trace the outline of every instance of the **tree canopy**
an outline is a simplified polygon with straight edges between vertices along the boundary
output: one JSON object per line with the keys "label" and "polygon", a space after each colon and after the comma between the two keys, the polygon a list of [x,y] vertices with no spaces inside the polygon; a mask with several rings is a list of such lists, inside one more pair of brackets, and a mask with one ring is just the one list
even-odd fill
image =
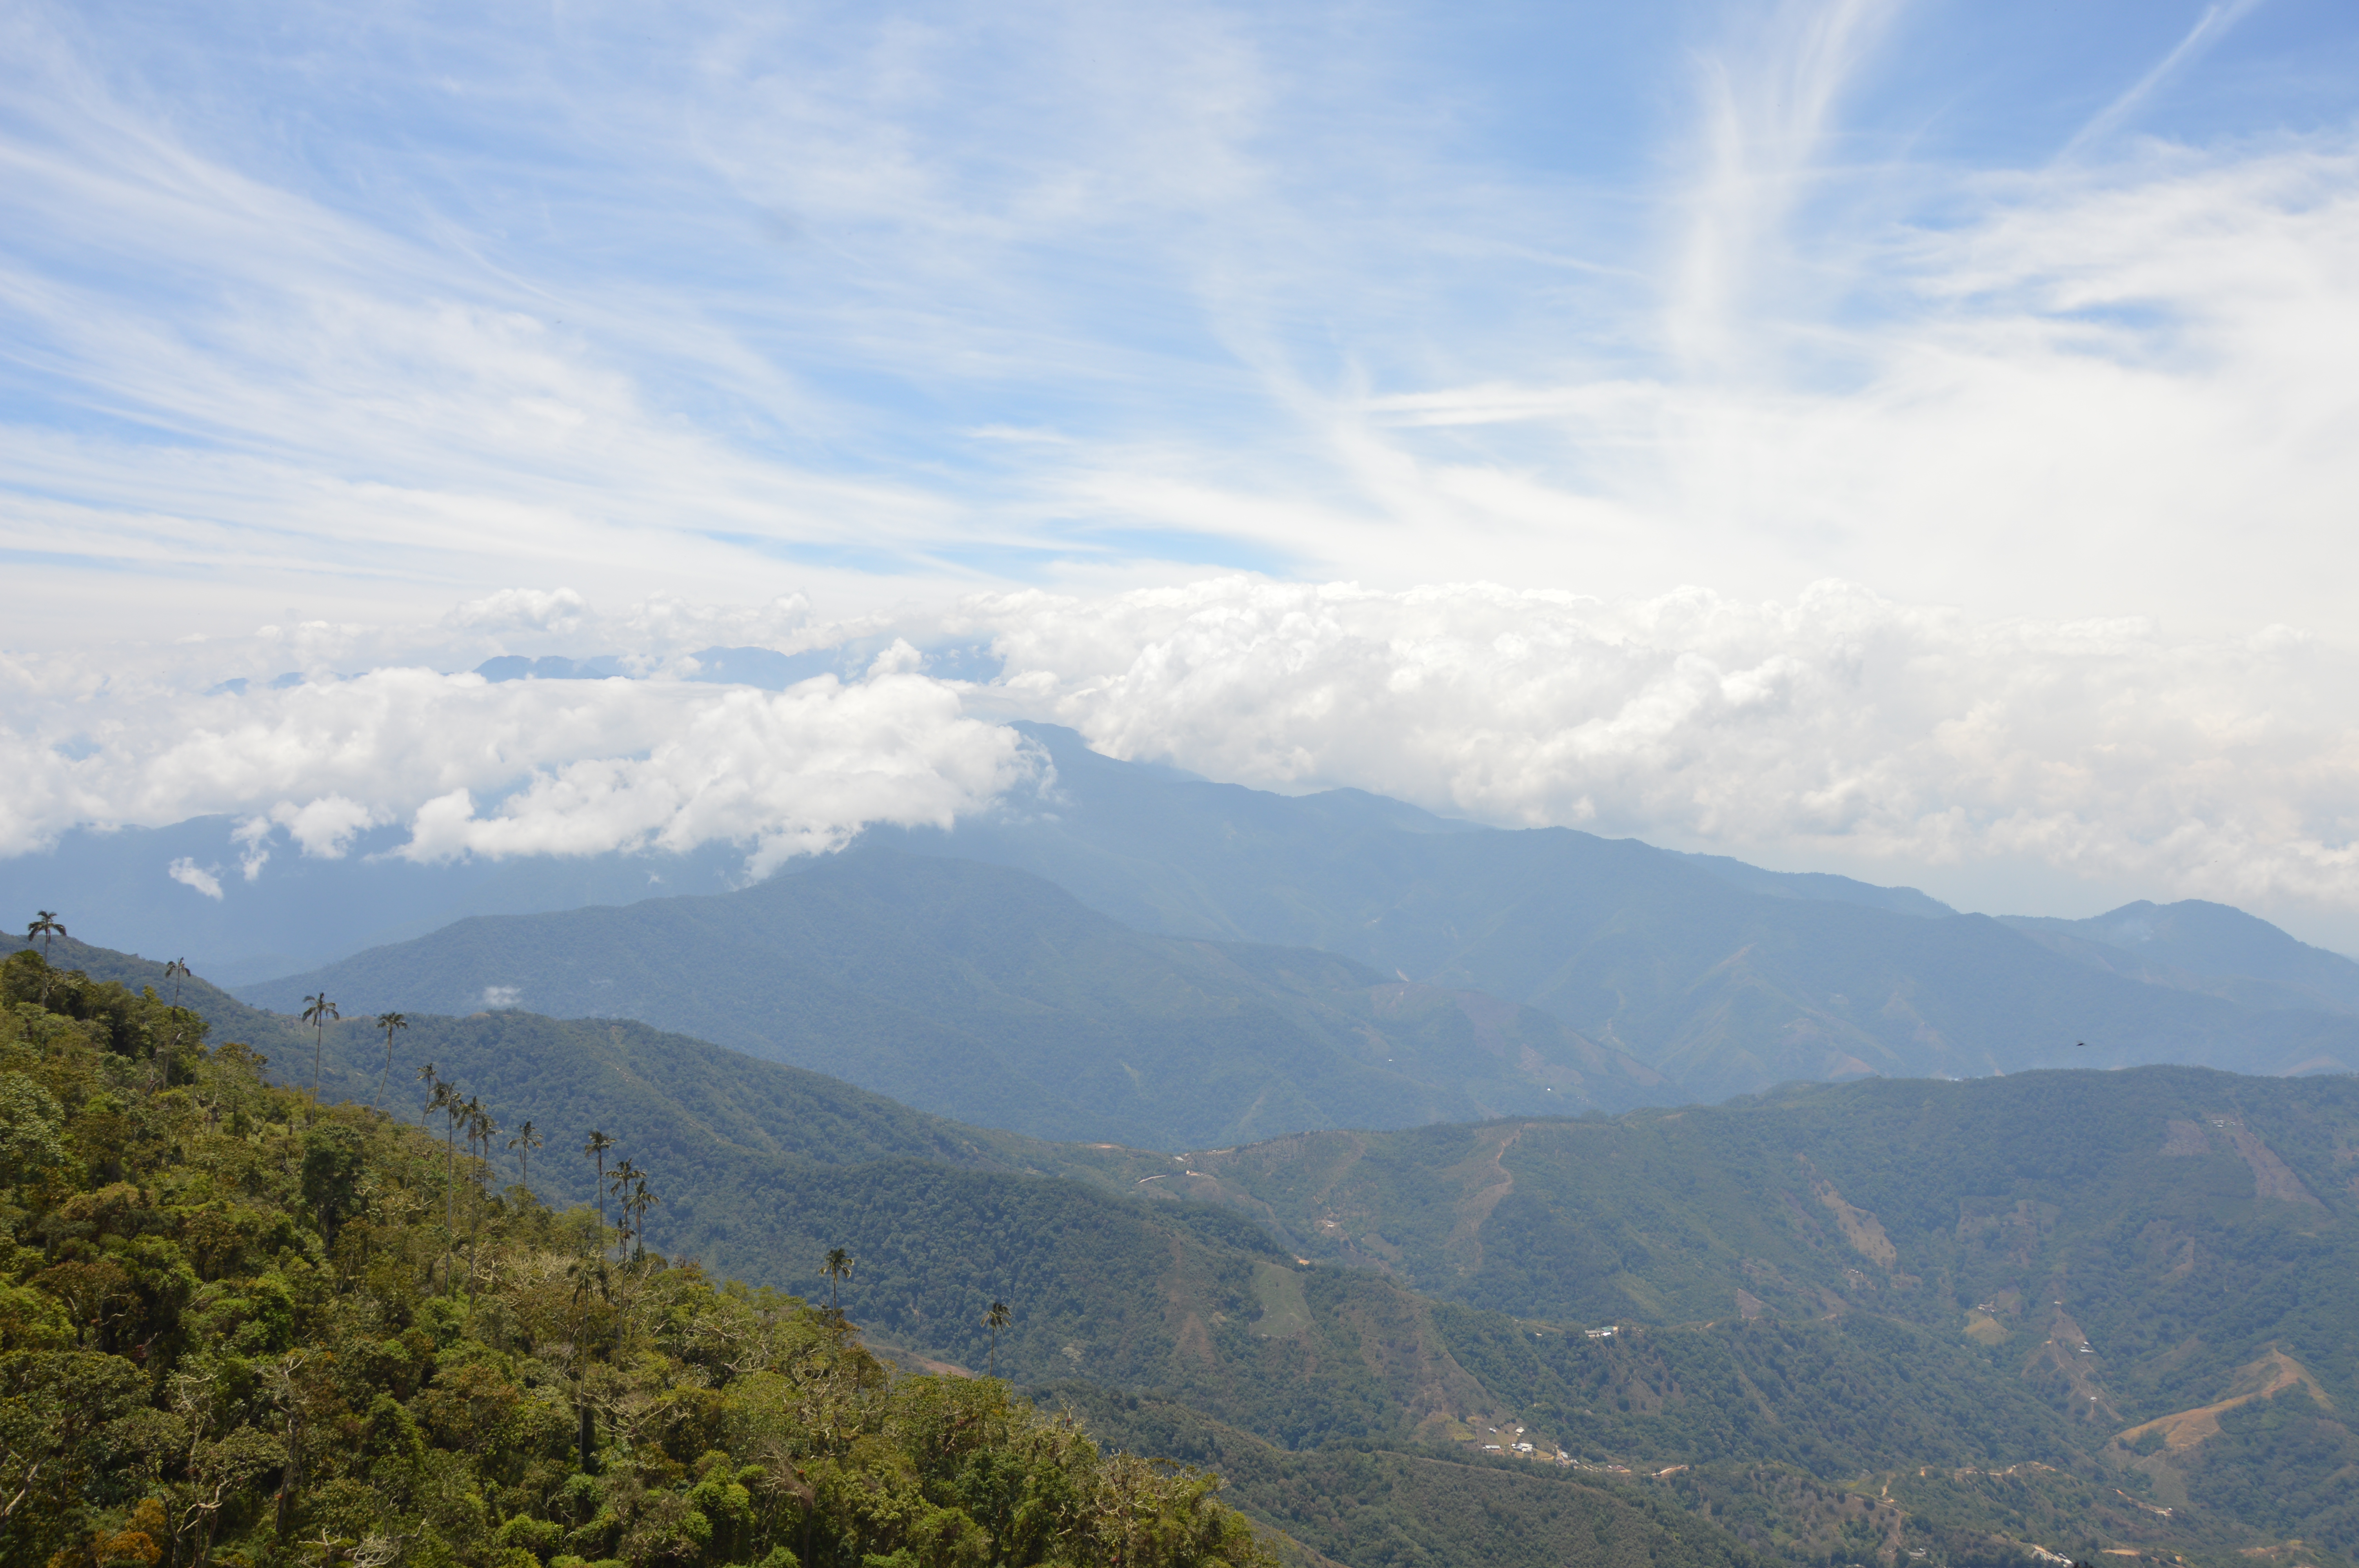
{"label": "tree canopy", "polygon": [[[420,1129],[265,1082],[260,1055],[238,1043],[207,1048],[202,1022],[146,992],[54,971],[30,948],[0,966],[0,1559],[11,1563],[522,1568],[993,1564],[1259,1565],[1272,1562],[1211,1476],[1102,1449],[1072,1415],[1042,1412],[995,1379],[892,1376],[841,1314],[625,1249],[593,1212],[550,1212],[521,1190],[494,1191],[484,1158],[453,1158]],[[479,1242],[472,1268],[453,1261],[467,1233]]]}

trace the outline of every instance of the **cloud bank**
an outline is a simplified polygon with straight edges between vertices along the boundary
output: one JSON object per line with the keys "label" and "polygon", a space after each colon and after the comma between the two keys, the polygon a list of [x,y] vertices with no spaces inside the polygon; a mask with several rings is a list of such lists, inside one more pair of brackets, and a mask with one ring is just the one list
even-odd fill
{"label": "cloud bank", "polygon": [[[199,694],[200,670],[277,654],[285,639],[175,647],[114,671],[8,664],[17,722],[0,733],[0,762],[19,784],[0,805],[0,851],[25,853],[76,823],[165,823],[208,812],[242,815],[248,856],[236,872],[191,866],[170,873],[208,898],[263,874],[273,852],[336,858],[364,830],[394,824],[416,860],[741,846],[748,875],[846,844],[866,823],[939,824],[1050,790],[1047,763],[997,720],[1027,716],[1071,725],[1103,751],[1280,792],[1357,786],[1496,826],[1560,825],[1796,866],[1831,862],[1906,881],[1939,870],[2006,861],[2148,894],[2359,912],[2359,744],[2342,718],[2352,658],[2291,628],[2232,640],[2178,639],[2142,621],[1984,623],[1830,582],[1787,601],[1742,601],[1699,589],[1624,602],[1469,583],[1395,591],[1232,577],[1103,596],[987,594],[899,619],[818,625],[795,606],[722,611],[666,604],[603,614],[577,594],[516,595],[515,645],[547,651],[555,603],[575,653],[604,653],[637,677],[493,682],[408,663]],[[651,629],[783,626],[786,647],[839,658],[844,668],[772,690],[691,678],[696,662]],[[313,633],[320,639],[481,651],[485,611],[473,606],[431,627]],[[942,679],[923,647],[989,645],[998,665],[990,679]]]}
{"label": "cloud bank", "polygon": [[[748,874],[763,876],[790,857],[839,849],[868,823],[945,825],[1025,781],[1034,765],[1011,730],[962,714],[958,688],[913,672],[916,655],[903,645],[881,654],[860,679],[820,676],[778,692],[671,679],[494,682],[408,666],[211,696],[95,689],[69,702],[79,735],[64,747],[0,730],[0,761],[22,784],[0,807],[0,852],[24,853],[75,824],[162,824],[202,814],[241,814],[245,881],[264,875],[275,847],[333,860],[365,828],[406,825],[403,857],[430,861],[462,856],[588,855],[620,849],[687,850],[715,840],[744,846]],[[172,867],[171,877],[216,900],[223,895],[217,874],[192,863]]]}
{"label": "cloud bank", "polygon": [[1821,584],[1788,603],[1745,602],[1700,589],[1621,603],[1476,585],[1386,593],[1347,585],[1308,587],[1229,579],[1093,600],[1017,595],[975,607],[1007,654],[1006,688],[1118,755],[1167,759],[1211,776],[1288,791],[1353,784],[1490,823],[1565,826],[1806,864],[1833,854],[1903,871],[1998,859],[2029,860],[2087,878],[2146,883],[2162,896],[2359,902],[2359,743],[2343,719],[2354,661],[2288,628],[2226,641],[2174,640],[2143,621],[1973,624],[1953,611],[1901,605],[1849,584]]}

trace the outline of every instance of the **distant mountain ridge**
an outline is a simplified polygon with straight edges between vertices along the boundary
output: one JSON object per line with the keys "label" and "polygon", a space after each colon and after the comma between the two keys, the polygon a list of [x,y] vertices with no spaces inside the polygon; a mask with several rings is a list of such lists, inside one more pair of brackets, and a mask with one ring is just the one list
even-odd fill
{"label": "distant mountain ridge", "polygon": [[[633,1016],[781,1060],[826,1066],[926,1108],[1040,1135],[1201,1147],[1321,1126],[1386,1127],[1542,1108],[1567,1094],[1572,1108],[1721,1098],[1788,1081],[1862,1076],[1979,1076],[2039,1067],[2172,1062],[2259,1073],[2338,1072],[2359,1064],[2359,1011],[2335,1006],[2340,960],[2236,912],[2169,915],[2169,971],[2090,934],[1959,914],[1913,891],[1756,868],[1561,829],[1485,830],[1354,790],[1288,798],[1104,759],[1052,726],[1026,727],[1056,765],[1042,796],[940,831],[875,830],[848,857],[821,860],[698,909],[741,911],[753,926],[709,913],[658,938],[686,907],[674,900],[463,925],[245,992],[284,1007],[319,986],[437,1011],[499,1004]],[[781,927],[753,912],[843,892],[888,852],[918,863],[989,865],[1032,879],[982,900],[901,871],[851,919]],[[1188,978],[1160,1000],[1135,995],[1127,1057],[1085,1044],[1113,1038],[1082,999],[1155,944]],[[1232,999],[1275,985],[1286,1073],[1245,1072],[1245,1013],[1220,1018],[1173,998],[1209,986]],[[1060,999],[1027,1000],[1005,942],[1022,925],[1063,956]],[[1430,1065],[1386,1060],[1420,1022],[1464,1037]],[[902,949],[921,926],[933,954],[922,982]],[[968,952],[1001,951],[982,1003]],[[2217,973],[2252,952],[2276,966],[2261,978]],[[1112,919],[1083,942],[1072,923],[1082,906]],[[983,1016],[1019,1033],[995,1044],[973,1033]],[[2224,919],[2234,941],[2208,961],[2201,949]],[[927,911],[965,911],[959,935]],[[1514,1046],[1496,1037],[1495,1015],[1514,1020]],[[1042,1004],[1062,1022],[1016,1022]],[[1323,1044],[1300,1055],[1309,1017]],[[1085,977],[1083,951],[1114,968]],[[1425,991],[1380,992],[1383,977]],[[1301,1098],[1301,1072],[1326,1086]]]}
{"label": "distant mountain ridge", "polygon": [[2256,1008],[2359,1014],[2359,961],[2302,943],[2268,923],[2227,905],[2191,899],[2163,906],[2141,900],[2087,920],[2005,916],[2002,923],[2080,961],[2168,987],[2204,992]]}
{"label": "distant mountain ridge", "polygon": [[[2359,1066],[2359,966],[2223,905],[2131,905],[2088,922],[1962,916],[1920,892],[1815,873],[1788,873],[1564,829],[1493,830],[1353,789],[1287,797],[1098,755],[1070,730],[1018,725],[1053,766],[1041,790],[940,830],[871,829],[866,848],[996,865],[1039,878],[1142,935],[1321,951],[1397,980],[1534,1009],[1548,1021],[1517,1028],[1636,1061],[1671,1085],[1661,1092],[1623,1064],[1618,1091],[1594,1054],[1580,1062],[1589,1102],[1606,1108],[1668,1097],[1707,1101],[1789,1080],[1836,1080],[1865,1075],[1969,1076],[2042,1066],[2180,1062],[2257,1073],[2336,1072]],[[399,828],[362,835],[337,860],[306,856],[281,841],[250,882],[235,823],[224,816],[163,829],[73,835],[52,854],[0,861],[0,887],[92,927],[132,928],[137,946],[193,933],[186,950],[216,974],[211,953],[245,951],[229,979],[300,969],[295,955],[412,941],[469,915],[606,907],[734,887],[736,850],[419,866],[389,855]],[[1010,1079],[969,1048],[945,1076],[927,1066],[965,1027],[884,996],[890,1029],[869,999],[840,1016],[869,1019],[850,1035],[874,1054],[897,1032],[932,1042],[859,1070],[878,1089],[918,1097],[982,1071],[1006,1103],[1018,1079],[1065,1101],[1067,1072]],[[1374,1123],[1527,1109],[1514,1070],[1486,1090],[1477,1071],[1427,1084],[1465,1097],[1402,1109],[1398,1087],[1368,1101],[1332,1100],[1332,1116]],[[734,976],[717,990],[623,1010],[758,1051],[786,1049],[716,1000],[743,992]],[[606,1010],[585,976],[537,969],[521,1002],[561,1011]],[[1091,1111],[1108,1136],[1144,1141],[1184,1135],[1136,1122],[1103,1095]],[[1283,1103],[1245,1097],[1225,1140],[1273,1131]],[[435,991],[438,1006],[476,1005],[523,980],[485,975],[472,1000]],[[824,874],[825,860],[789,867],[785,877]]]}
{"label": "distant mountain ridge", "polygon": [[1662,1076],[1532,1010],[1455,989],[1406,984],[1348,959],[1311,951],[1143,935],[1093,912],[1048,882],[1005,868],[865,849],[735,892],[528,916],[477,917],[408,944],[373,950],[312,974],[243,988],[246,1000],[288,1012],[322,988],[350,1009],[450,1012],[522,1006],[561,1015],[635,1018],[774,1060],[825,1070],[926,1110],[1034,1135],[1178,1149],[1241,1141],[1311,1126],[1397,1126],[1536,1110],[1614,1108],[1671,1098]]}
{"label": "distant mountain ridge", "polygon": [[[962,820],[948,831],[872,829],[873,842],[1027,869],[1139,930],[1317,947],[1430,984],[1462,987],[1540,1009],[1588,1038],[1629,1052],[1703,1101],[1788,1082],[1879,1075],[1973,1076],[2036,1067],[2177,1062],[2248,1072],[2346,1071],[2359,1065],[2359,1020],[2325,1008],[2296,1010],[2161,984],[1982,916],[1961,915],[1914,890],[1879,888],[1841,877],[1778,872],[1565,829],[1484,830],[1353,790],[1291,798],[1141,769],[1098,755],[1070,730],[1019,724],[1053,759],[1056,777],[1039,800]],[[2299,947],[2265,922],[2237,917]]]}

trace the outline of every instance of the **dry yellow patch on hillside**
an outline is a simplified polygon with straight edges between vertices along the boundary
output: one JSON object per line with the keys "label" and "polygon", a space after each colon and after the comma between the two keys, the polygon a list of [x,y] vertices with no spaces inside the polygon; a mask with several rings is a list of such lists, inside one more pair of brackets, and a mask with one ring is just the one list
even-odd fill
{"label": "dry yellow patch on hillside", "polygon": [[2238,1370],[2229,1397],[2210,1405],[2170,1414],[2124,1431],[2114,1441],[2127,1447],[2150,1432],[2160,1431],[2167,1451],[2179,1452],[2194,1447],[2220,1432],[2219,1417],[2229,1410],[2302,1386],[2317,1404],[2331,1411],[2333,1405],[2315,1378],[2282,1350],[2273,1347],[2266,1356]]}

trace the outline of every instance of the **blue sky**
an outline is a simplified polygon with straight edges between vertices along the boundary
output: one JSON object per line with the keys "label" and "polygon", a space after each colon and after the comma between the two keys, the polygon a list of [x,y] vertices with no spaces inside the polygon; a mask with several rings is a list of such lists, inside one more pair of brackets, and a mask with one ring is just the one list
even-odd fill
{"label": "blue sky", "polygon": [[[287,598],[380,614],[517,580],[643,581],[645,546],[662,538],[687,591],[723,570],[855,602],[940,584],[1128,582],[1210,566],[1406,584],[1467,571],[1586,591],[1655,592],[1701,576],[1692,551],[1720,557],[1723,590],[1785,592],[1830,575],[1983,611],[2265,621],[2293,584],[2223,586],[2210,568],[2138,562],[2125,514],[2161,504],[2167,548],[2200,545],[2212,516],[2147,481],[2136,441],[2049,439],[1989,400],[2106,385],[2126,427],[2159,398],[2201,424],[2207,373],[2280,371],[2259,342],[2221,342],[2212,288],[2269,289],[2267,260],[2230,248],[2183,276],[2148,276],[2086,229],[2110,221],[2184,240],[2191,182],[2221,181],[2248,225],[2346,197],[2359,19],[2347,6],[2272,4],[2094,5],[628,7],[15,7],[0,409],[21,438],[0,479],[27,503],[15,558],[101,603],[207,571],[235,622]],[[1835,449],[1781,462],[1763,446],[1836,444],[1857,433],[2065,470],[2033,533],[2060,557],[2036,587],[1962,559],[1943,483]],[[1962,507],[2020,512],[2027,487],[1968,478]],[[2326,522],[2332,504],[2289,492],[2289,527]]]}
{"label": "blue sky", "polygon": [[[0,45],[0,540],[13,584],[6,733],[54,783],[0,838],[34,844],[61,823],[301,804],[324,784],[299,762],[180,788],[158,781],[183,695],[283,665],[463,667],[489,651],[630,653],[656,668],[723,622],[775,642],[965,624],[1041,650],[1031,707],[1139,752],[1202,733],[1192,764],[1283,788],[1359,782],[1501,820],[1575,820],[1684,843],[2044,900],[2197,892],[2326,913],[2356,909],[2344,588],[2358,566],[2359,11],[2318,0],[2047,5],[1838,2],[1756,5],[5,5]],[[1412,755],[1267,732],[1242,752],[1141,684],[1162,591],[1234,609],[1260,589],[1343,582],[1391,598],[1348,634],[1372,646],[1542,646],[1560,633],[1745,672],[1854,669],[1808,606],[1864,604],[1911,649],[1884,730],[1845,742],[1839,772],[1732,812],[1767,747],[1818,748],[1822,713],[1737,748],[1648,741],[1646,784],[1622,751],[1550,752],[1546,739],[1664,705],[1647,681],[1515,718],[1516,697]],[[1415,595],[1448,583],[1534,594],[1539,622],[1492,625],[1484,589],[1434,633]],[[1515,790],[1440,763],[1521,724],[1534,739]],[[1887,789],[1912,803],[1876,838],[1826,803]],[[1987,730],[1971,801],[1926,784]],[[566,589],[583,614],[462,610]],[[553,741],[516,765],[552,770],[586,756]],[[417,791],[367,804],[385,820],[419,809]]]}

